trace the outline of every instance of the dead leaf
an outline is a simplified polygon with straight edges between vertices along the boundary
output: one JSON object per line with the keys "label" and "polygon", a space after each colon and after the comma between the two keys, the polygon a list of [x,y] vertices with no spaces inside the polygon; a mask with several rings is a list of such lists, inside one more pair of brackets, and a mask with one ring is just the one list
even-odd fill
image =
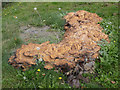
{"label": "dead leaf", "polygon": [[117,83],[115,81],[111,81],[112,85],[113,84]]}

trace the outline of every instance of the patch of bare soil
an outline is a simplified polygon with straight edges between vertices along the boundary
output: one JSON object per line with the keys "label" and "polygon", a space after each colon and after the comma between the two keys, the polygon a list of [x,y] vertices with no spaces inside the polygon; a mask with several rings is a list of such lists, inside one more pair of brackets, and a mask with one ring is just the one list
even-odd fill
{"label": "patch of bare soil", "polygon": [[20,32],[20,37],[23,41],[28,42],[35,42],[36,39],[36,43],[40,38],[46,41],[51,41],[59,39],[59,32],[51,32],[47,31],[51,28],[48,26],[40,27],[26,26],[21,26],[20,28],[21,34]]}

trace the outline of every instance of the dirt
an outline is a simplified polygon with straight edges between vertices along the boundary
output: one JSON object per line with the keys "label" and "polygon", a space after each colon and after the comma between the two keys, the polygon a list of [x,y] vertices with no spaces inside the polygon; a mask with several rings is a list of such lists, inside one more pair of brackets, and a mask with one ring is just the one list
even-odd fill
{"label": "dirt", "polygon": [[49,26],[40,27],[26,26],[21,26],[20,29],[21,33],[20,34],[20,38],[25,42],[33,42],[34,40],[38,40],[37,41],[41,38],[45,40],[46,41],[51,41],[59,39],[59,33],[61,32],[55,32],[51,31],[53,32],[47,31],[51,29]]}

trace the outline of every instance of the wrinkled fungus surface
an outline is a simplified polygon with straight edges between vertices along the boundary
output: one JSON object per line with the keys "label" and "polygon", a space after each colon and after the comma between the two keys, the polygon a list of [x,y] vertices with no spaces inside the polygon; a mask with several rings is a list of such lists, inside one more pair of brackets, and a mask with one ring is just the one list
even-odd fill
{"label": "wrinkled fungus surface", "polygon": [[[92,71],[94,68],[94,61],[98,56],[99,55],[98,51],[100,50],[100,46],[96,45],[98,44],[96,43],[102,39],[104,39],[109,42],[109,40],[108,35],[107,35],[101,31],[103,30],[99,23],[97,22],[99,22],[103,19],[100,17],[95,13],[90,13],[86,11],[82,10],[80,10],[80,11],[68,13],[64,18],[66,21],[66,25],[65,23],[64,28],[66,31],[63,39],[60,43],[56,44],[49,44],[49,41],[45,42],[41,44],[36,44],[30,43],[27,45],[22,45],[22,47],[18,49],[17,50],[15,55],[10,57],[9,60],[9,62],[12,66],[17,67],[22,67],[24,71],[25,67],[26,68],[36,64],[36,58],[38,59],[42,58],[45,63],[46,64],[44,68],[48,69],[52,69],[54,66],[56,69],[59,68],[68,75],[72,74],[75,72],[76,75],[79,75],[76,77],[83,78],[82,76],[79,76],[83,73],[92,73]],[[74,82],[79,83],[76,78],[73,78],[71,82],[76,83]],[[75,86],[78,87],[80,86]]]}

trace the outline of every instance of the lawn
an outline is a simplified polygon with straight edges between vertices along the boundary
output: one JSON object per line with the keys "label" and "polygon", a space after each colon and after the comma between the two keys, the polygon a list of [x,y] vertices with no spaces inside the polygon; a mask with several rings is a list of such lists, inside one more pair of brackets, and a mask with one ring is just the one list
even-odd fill
{"label": "lawn", "polygon": [[[99,58],[99,60],[96,60],[96,64],[95,74],[87,74],[83,76],[89,76],[91,79],[90,83],[81,83],[81,86],[85,88],[118,88],[118,79],[119,81],[118,74],[118,22],[118,3],[86,3],[78,2],[74,3],[66,2],[62,3],[56,2],[30,2],[15,2],[3,7],[2,10],[2,87],[5,88],[72,88],[68,85],[70,84],[65,83],[66,77],[64,74],[55,72],[54,69],[50,70],[47,70],[43,68],[44,63],[40,63],[36,66],[29,68],[31,69],[25,72],[22,72],[21,69],[16,69],[12,67],[12,66],[8,64],[8,60],[11,55],[13,55],[16,49],[21,47],[22,44],[28,44],[29,42],[38,43],[42,43],[48,40],[48,37],[45,38],[43,37],[36,39],[35,38],[29,41],[24,41],[20,36],[21,30],[19,29],[23,26],[31,26],[38,27],[40,28],[45,26],[49,26],[51,28],[47,31],[50,32],[54,31],[59,32],[60,37],[59,39],[53,36],[51,36],[50,43],[56,43],[63,39],[62,38],[62,37],[65,31],[64,32],[64,27],[65,21],[63,18],[64,14],[65,15],[69,12],[75,12],[79,10],[84,10],[89,11],[89,12],[98,14],[99,16],[103,18],[103,20],[100,24],[103,28],[105,33],[108,34],[111,42],[109,44],[105,41],[100,45],[101,47]],[[33,9],[37,8],[37,11]]]}

